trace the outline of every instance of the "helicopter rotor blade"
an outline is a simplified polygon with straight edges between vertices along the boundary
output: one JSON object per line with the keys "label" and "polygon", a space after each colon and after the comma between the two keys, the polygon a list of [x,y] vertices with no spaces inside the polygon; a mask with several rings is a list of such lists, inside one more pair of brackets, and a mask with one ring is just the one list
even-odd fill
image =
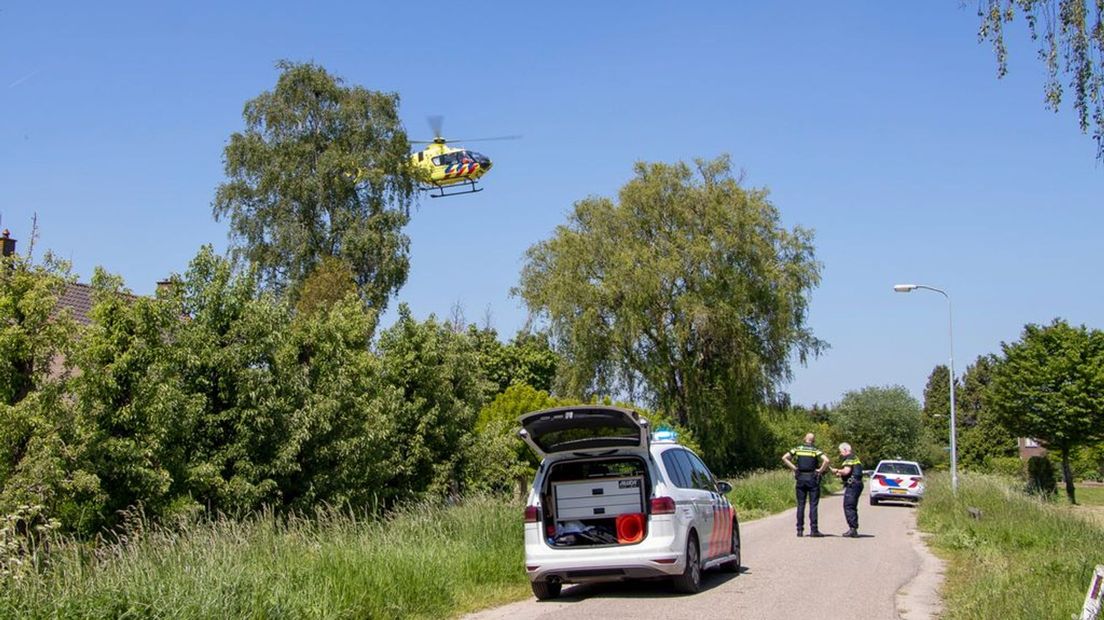
{"label": "helicopter rotor blade", "polygon": [[443,115],[431,115],[426,118],[435,137],[442,137]]}
{"label": "helicopter rotor blade", "polygon": [[476,142],[491,141],[514,140],[521,139],[523,136],[519,134],[517,135],[511,135],[491,137],[464,139],[449,139],[449,142]]}

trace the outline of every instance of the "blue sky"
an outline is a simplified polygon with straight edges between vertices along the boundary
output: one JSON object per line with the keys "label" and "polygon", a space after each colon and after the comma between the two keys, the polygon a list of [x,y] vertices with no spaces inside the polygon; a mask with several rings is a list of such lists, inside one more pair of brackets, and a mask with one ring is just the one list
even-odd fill
{"label": "blue sky", "polygon": [[511,336],[527,318],[519,300],[510,297],[527,247],[547,237],[580,197],[613,194],[630,176],[634,160],[674,161],[729,153],[751,186],[768,186],[786,224],[813,228],[824,280],[812,296],[810,325],[832,348],[803,368],[786,388],[797,403],[834,402],[848,389],[901,383],[919,397],[931,367],[948,359],[946,302],[934,293],[893,294],[893,283],[918,282],[946,288],[954,300],[956,368],[1017,338],[1024,324],[1060,317],[1100,329],[1104,295],[1099,284],[1104,168],[1094,160],[1095,144],[1077,130],[1071,109],[1055,114],[1043,109],[1042,71],[1025,36],[1011,45],[1011,73],[999,82],[990,46],[976,42],[978,20],[969,2],[821,3],[601,3],[277,3],[22,3],[0,7],[0,215],[24,248],[35,211],[41,228],[36,253],[48,249],[70,260],[84,279],[97,264],[122,275],[135,292],[151,293],[157,280],[182,269],[205,242],[225,249],[227,226],[212,219],[210,204],[222,176],[221,152],[230,134],[242,128],[242,104],[275,84],[277,59],[313,60],[351,83],[401,94],[403,120],[412,138],[430,138],[426,115],[445,114],[445,134],[456,137],[523,133],[520,141],[472,145],[496,160],[483,193],[444,200],[422,200],[407,230],[412,240],[411,276],[394,303],[408,302],[417,316],[448,316],[458,302],[473,323],[488,315],[501,334]]}

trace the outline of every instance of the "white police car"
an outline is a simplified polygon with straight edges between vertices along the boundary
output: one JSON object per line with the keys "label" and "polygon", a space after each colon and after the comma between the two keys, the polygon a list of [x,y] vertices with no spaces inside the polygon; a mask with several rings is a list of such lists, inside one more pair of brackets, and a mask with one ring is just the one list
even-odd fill
{"label": "white police car", "polygon": [[919,502],[924,495],[923,473],[919,464],[913,461],[883,460],[878,463],[870,478],[869,499],[872,507],[882,501],[902,501]]}
{"label": "white police car", "polygon": [[737,573],[740,565],[740,537],[737,516],[725,496],[732,488],[729,483],[716,480],[698,456],[676,442],[672,432],[651,437],[648,421],[634,411],[610,406],[580,405],[538,411],[521,416],[521,436],[541,459],[525,510],[525,566],[535,596],[541,600],[558,596],[563,584],[648,578],[670,578],[678,591],[690,593],[700,591],[702,571],[714,567]]}

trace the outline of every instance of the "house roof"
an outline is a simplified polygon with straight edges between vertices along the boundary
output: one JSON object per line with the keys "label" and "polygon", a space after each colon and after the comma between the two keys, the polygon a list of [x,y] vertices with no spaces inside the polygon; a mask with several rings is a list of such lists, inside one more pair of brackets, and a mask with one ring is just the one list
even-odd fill
{"label": "house roof", "polygon": [[68,308],[71,312],[72,318],[79,323],[86,325],[91,323],[90,313],[92,306],[92,287],[86,284],[78,283],[67,283],[57,303],[59,309]]}

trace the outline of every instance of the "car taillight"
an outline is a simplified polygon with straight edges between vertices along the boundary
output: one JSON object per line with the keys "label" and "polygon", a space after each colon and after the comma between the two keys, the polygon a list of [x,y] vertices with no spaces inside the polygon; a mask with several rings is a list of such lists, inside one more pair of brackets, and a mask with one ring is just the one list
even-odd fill
{"label": "car taillight", "polygon": [[538,507],[529,505],[531,506],[526,506],[524,514],[524,523],[534,523],[538,522],[539,512]]}
{"label": "car taillight", "polygon": [[917,477],[912,480],[912,481],[910,485],[909,484],[910,488],[916,488],[922,481],[922,477]]}
{"label": "car taillight", "polygon": [[879,483],[884,485],[886,482],[885,476],[881,475],[876,475],[872,478]]}
{"label": "car taillight", "polygon": [[663,514],[673,514],[675,511],[675,501],[669,497],[653,497],[650,503],[652,515]]}

